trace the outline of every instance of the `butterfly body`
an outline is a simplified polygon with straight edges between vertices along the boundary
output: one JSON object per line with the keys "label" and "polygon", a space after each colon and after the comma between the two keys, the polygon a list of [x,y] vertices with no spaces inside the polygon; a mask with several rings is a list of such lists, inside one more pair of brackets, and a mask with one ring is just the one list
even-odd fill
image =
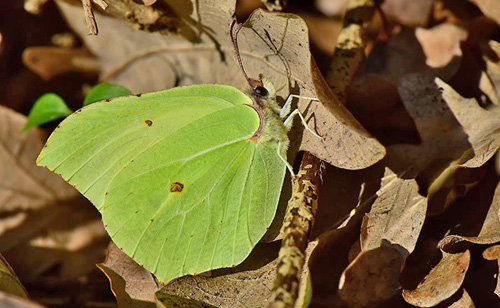
{"label": "butterfly body", "polygon": [[113,241],[129,255],[164,282],[183,275],[203,272],[212,269],[236,265],[243,261],[264,234],[274,218],[286,169],[286,150],[288,146],[287,127],[279,115],[281,110],[275,100],[273,87],[266,96],[249,96],[232,87],[217,85],[195,85],[136,96],[123,97],[90,105],[68,117],[51,136],[37,162],[60,174],[92,202],[101,213],[105,226]]}

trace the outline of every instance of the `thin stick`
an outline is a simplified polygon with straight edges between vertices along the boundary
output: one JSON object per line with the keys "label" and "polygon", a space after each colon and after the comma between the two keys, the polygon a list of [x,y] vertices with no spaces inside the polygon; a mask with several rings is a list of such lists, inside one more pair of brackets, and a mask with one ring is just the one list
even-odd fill
{"label": "thin stick", "polygon": [[96,22],[91,3],[91,0],[82,0],[83,10],[84,8],[84,14],[88,29],[88,35],[96,35],[98,34],[98,30]]}
{"label": "thin stick", "polygon": [[98,5],[104,10],[106,10],[106,9],[108,6],[108,4],[103,0],[93,0],[94,3]]}
{"label": "thin stick", "polygon": [[[305,260],[304,254],[309,234],[313,224],[316,210],[318,193],[317,192],[324,166],[323,162],[306,151],[302,159],[298,180],[294,185],[293,193],[289,203],[285,217],[283,230],[284,236],[278,259],[277,274],[271,297],[270,308],[293,308],[299,293],[300,280]],[[374,0],[350,0],[343,29],[336,46],[335,56],[327,76],[329,83],[337,97],[343,102],[345,101],[345,90],[351,83],[356,72],[364,59],[364,48],[367,42],[363,38],[363,25],[368,23],[373,15],[375,5]]]}
{"label": "thin stick", "polygon": [[271,300],[270,308],[293,307],[298,295],[300,280],[305,259],[305,251],[308,241],[309,235],[313,225],[317,207],[319,185],[322,183],[322,173],[325,167],[324,162],[306,151],[302,160],[300,170],[294,185],[292,197],[289,201],[283,227],[284,236],[279,254],[277,266],[277,275],[273,289]]}

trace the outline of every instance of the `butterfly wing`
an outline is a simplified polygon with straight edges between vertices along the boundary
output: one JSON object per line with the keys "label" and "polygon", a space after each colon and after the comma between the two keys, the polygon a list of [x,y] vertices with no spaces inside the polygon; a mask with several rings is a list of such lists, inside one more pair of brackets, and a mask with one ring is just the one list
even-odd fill
{"label": "butterfly wing", "polygon": [[249,139],[259,126],[259,115],[250,107],[251,101],[245,94],[231,87],[212,85],[198,85],[143,95],[139,98],[128,97],[90,106],[66,119],[49,139],[46,148],[40,155],[39,163],[60,174],[95,204],[101,212],[108,232],[116,244],[161,280],[166,282],[180,276],[238,264],[245,259],[271,223],[275,213],[286,168],[277,154],[278,142],[255,143]]}

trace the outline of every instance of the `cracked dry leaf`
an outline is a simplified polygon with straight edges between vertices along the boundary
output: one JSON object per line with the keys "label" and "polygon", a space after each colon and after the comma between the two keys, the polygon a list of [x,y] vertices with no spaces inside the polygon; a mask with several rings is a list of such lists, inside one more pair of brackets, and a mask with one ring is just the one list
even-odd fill
{"label": "cracked dry leaf", "polygon": [[403,102],[408,112],[415,122],[422,141],[419,145],[399,144],[388,147],[387,163],[392,170],[412,176],[418,175],[421,181],[428,186],[429,214],[439,214],[463,191],[475,184],[477,180],[473,175],[474,168],[478,168],[491,158],[500,145],[500,118],[497,110],[486,110],[480,107],[474,99],[466,99],[462,97],[443,81],[424,75],[415,74],[406,77],[400,82],[399,91]]}
{"label": "cracked dry leaf", "polygon": [[211,277],[207,277],[203,275],[191,276],[182,277],[170,283],[161,290],[157,292],[157,299],[167,298],[174,296],[192,300],[222,308],[227,307],[235,308],[254,307],[265,307],[271,295],[271,292],[276,274],[276,260],[280,243],[276,243],[260,244],[256,246],[248,258],[242,263],[234,268],[215,270],[211,272]]}
{"label": "cracked dry leaf", "polygon": [[[237,64],[228,33],[235,4],[234,0],[218,1],[216,6],[214,0],[197,1],[196,12],[191,14],[193,28],[199,35],[199,43],[194,44],[181,35],[163,35],[159,32],[153,33],[134,31],[124,22],[105,16],[99,16],[100,34],[96,37],[86,37],[86,26],[80,18],[81,9],[58,0],[59,6],[69,23],[82,38],[87,46],[102,64],[102,79],[126,86],[133,92],[146,92],[195,83],[208,83],[227,84],[245,90],[248,86]],[[261,73],[272,81],[278,90],[278,95],[285,99],[291,93],[320,98],[321,103],[300,99],[299,106],[309,123],[323,138],[318,138],[307,132],[303,135],[300,149],[305,150],[338,167],[349,169],[362,169],[379,161],[385,154],[385,149],[377,140],[370,136],[345,108],[332,94],[311,58],[308,40],[308,30],[303,20],[292,14],[273,13],[257,10],[245,24],[239,35],[239,43],[242,60],[249,76],[256,78]],[[185,7],[182,16],[194,8]],[[165,1],[170,4],[176,1]]]}
{"label": "cracked dry leaf", "polygon": [[4,292],[0,291],[0,307],[11,308],[43,308],[45,307],[33,301],[15,296]]}
{"label": "cracked dry leaf", "polygon": [[361,246],[361,252],[349,265],[343,272],[339,286],[340,297],[353,307],[366,307],[381,303],[390,298],[399,290],[399,277],[407,257],[414,249],[424,221],[427,204],[426,199],[418,193],[418,186],[415,180],[411,179],[407,180],[398,178],[390,169],[386,168],[377,197],[373,204],[369,213],[365,215],[361,228],[360,242]]}
{"label": "cracked dry leaf", "polygon": [[475,308],[475,306],[470,296],[466,290],[464,288],[462,291],[462,296],[456,301],[449,305],[445,306],[442,307],[444,308]]}
{"label": "cracked dry leaf", "polygon": [[56,264],[61,264],[60,274],[64,277],[76,277],[93,269],[95,264],[103,254],[100,249],[107,240],[100,218],[92,206],[85,201],[76,190],[65,182],[58,176],[45,169],[35,165],[35,160],[45,141],[47,135],[42,129],[36,128],[22,135],[22,129],[26,122],[26,117],[0,105],[0,205],[2,203],[0,223],[0,250],[15,269],[18,275],[24,280],[30,280]]}
{"label": "cracked dry leaf", "polygon": [[113,293],[116,297],[117,303],[120,308],[152,308],[156,307],[155,298],[154,294],[160,287],[155,280],[150,272],[139,265],[119,249],[112,241],[109,245],[106,260],[102,263],[96,265],[105,273],[109,280]]}
{"label": "cracked dry leaf", "polygon": [[450,246],[453,247],[453,245],[460,242],[465,241],[476,244],[491,244],[495,243],[500,242],[500,219],[499,215],[500,207],[500,182],[496,187],[493,199],[480,231],[478,235],[474,237],[470,236],[450,235],[447,236],[439,242],[439,247],[447,251],[450,251]]}
{"label": "cracked dry leaf", "polygon": [[0,255],[0,291],[5,292],[9,294],[24,298],[28,298],[28,294],[26,290],[19,280],[14,271],[3,257],[4,256]]}
{"label": "cracked dry leaf", "polygon": [[448,298],[458,291],[465,277],[470,261],[470,253],[468,249],[464,252],[450,254],[442,251],[443,256],[441,260],[419,284],[415,290],[403,290],[403,298],[410,304],[419,307],[432,307],[440,303]]}
{"label": "cracked dry leaf", "polygon": [[445,23],[434,26],[430,29],[420,28],[415,29],[415,35],[421,46],[426,57],[426,64],[430,67],[435,68],[447,66],[452,61],[454,57],[461,57],[462,53],[460,44],[467,39],[467,32],[463,29],[453,24]]}
{"label": "cracked dry leaf", "polygon": [[496,0],[468,0],[478,6],[481,11],[482,11],[484,15],[493,20],[498,24],[500,25],[500,2]]}

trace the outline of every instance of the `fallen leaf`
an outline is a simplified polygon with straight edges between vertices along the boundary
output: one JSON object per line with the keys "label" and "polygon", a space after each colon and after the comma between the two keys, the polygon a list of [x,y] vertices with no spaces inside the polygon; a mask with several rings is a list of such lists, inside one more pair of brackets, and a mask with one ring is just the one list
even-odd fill
{"label": "fallen leaf", "polygon": [[443,23],[428,29],[422,28],[417,28],[415,31],[415,35],[421,45],[426,58],[426,64],[430,67],[436,68],[448,65],[454,57],[461,57],[462,53],[460,44],[467,39],[467,32],[462,28],[452,24],[447,23]]}
{"label": "fallen leaf", "polygon": [[487,260],[493,260],[500,259],[500,245],[495,245],[485,249],[482,254],[483,258]]}
{"label": "fallen leaf", "polygon": [[44,306],[32,301],[12,295],[0,291],[0,307],[11,308],[44,308]]}
{"label": "fallen leaf", "polygon": [[443,307],[450,308],[475,308],[475,306],[470,296],[464,288],[462,294],[462,295],[458,300],[454,302],[450,305],[443,306]]}
{"label": "fallen leaf", "polygon": [[104,248],[108,240],[97,212],[77,191],[58,176],[45,169],[35,166],[35,160],[45,141],[47,134],[41,129],[35,128],[26,133],[21,133],[22,127],[26,124],[27,118],[0,105],[0,205],[2,203],[0,225],[0,250],[23,281],[29,281],[55,265],[61,265],[60,271],[61,277],[79,277],[89,272],[102,257]]}
{"label": "fallen leaf", "polygon": [[470,263],[470,254],[468,250],[464,252],[451,254],[442,251],[443,256],[440,261],[420,283],[415,290],[403,290],[403,298],[410,304],[419,307],[432,307],[438,304],[453,295],[461,286]]}
{"label": "fallen leaf", "polygon": [[139,265],[119,249],[115,244],[111,242],[108,248],[106,260],[102,263],[97,265],[107,276],[114,294],[117,300],[117,303],[120,308],[152,308],[156,307],[154,294],[159,288],[158,284],[151,273]]}
{"label": "fallen leaf", "polygon": [[271,243],[267,244],[259,244],[245,261],[236,267],[231,269],[224,269],[216,270],[211,272],[211,277],[207,277],[202,275],[182,277],[170,283],[157,293],[158,299],[163,298],[169,298],[176,296],[200,302],[222,308],[227,307],[265,307],[270,298],[275,276],[276,268],[276,259],[279,247],[279,243]]}
{"label": "fallen leaf", "polygon": [[404,260],[409,254],[413,252],[426,216],[427,200],[418,193],[419,187],[414,179],[401,179],[393,172],[386,167],[380,190],[377,193],[377,197],[370,211],[364,218],[361,230],[361,245],[362,251],[368,251],[380,247],[384,241],[388,241],[390,244],[398,247]]}
{"label": "fallen leaf", "polygon": [[[97,57],[102,65],[102,79],[123,85],[135,93],[165,89],[178,85],[197,83],[227,84],[246,90],[248,86],[238,66],[228,32],[235,4],[234,0],[219,1],[215,6],[213,0],[204,0],[197,3],[197,22],[202,22],[203,26],[197,25],[201,41],[195,45],[181,35],[164,36],[159,33],[150,33],[134,31],[121,21],[105,16],[99,16],[100,32],[98,38],[85,36],[87,29],[80,17],[80,9],[61,1],[57,2],[61,10],[76,32],[80,34],[86,45]],[[260,73],[269,78],[277,88],[279,97],[285,98],[291,93],[312,97],[318,97],[322,103],[300,100],[299,109],[303,111],[310,124],[323,138],[318,138],[306,131],[303,136],[300,149],[307,151],[338,167],[349,169],[362,169],[379,161],[385,155],[385,149],[378,141],[369,135],[340,102],[335,99],[312,60],[308,47],[308,30],[303,20],[293,14],[272,13],[257,9],[245,24],[239,35],[239,46],[243,64],[249,76],[256,78]],[[219,16],[227,16],[224,20]]]}
{"label": "fallen leaf", "polygon": [[29,69],[37,74],[45,80],[49,80],[56,76],[74,72],[92,73],[97,74],[99,71],[99,64],[93,56],[85,49],[68,49],[53,47],[28,47],[23,53],[23,62]]}
{"label": "fallen leaf", "polygon": [[426,27],[428,23],[433,8],[434,0],[427,0],[415,2],[416,1],[400,0],[387,0],[383,2],[381,7],[387,18],[392,20],[403,25],[411,27]]}
{"label": "fallen leaf", "polygon": [[499,2],[495,0],[468,0],[478,6],[481,11],[482,11],[484,15],[490,18],[500,25],[500,2]]}
{"label": "fallen leaf", "polygon": [[426,199],[418,193],[418,186],[414,179],[406,180],[397,177],[390,169],[386,168],[379,191],[369,213],[365,215],[361,228],[361,234],[360,239],[361,251],[344,271],[340,279],[339,288],[340,297],[351,307],[368,307],[384,302],[393,296],[399,289],[399,276],[407,257],[414,249],[424,221],[427,204]]}
{"label": "fallen leaf", "polygon": [[485,218],[480,231],[478,235],[474,237],[470,236],[449,235],[440,241],[439,247],[447,251],[451,250],[449,246],[453,247],[453,245],[462,241],[467,241],[471,243],[478,244],[491,244],[495,243],[500,242],[500,219],[499,215],[500,207],[500,182],[496,187],[493,199],[491,205]]}
{"label": "fallen leaf", "polygon": [[24,287],[21,283],[13,270],[4,258],[0,254],[0,291],[16,296],[23,298],[28,298],[28,293]]}

